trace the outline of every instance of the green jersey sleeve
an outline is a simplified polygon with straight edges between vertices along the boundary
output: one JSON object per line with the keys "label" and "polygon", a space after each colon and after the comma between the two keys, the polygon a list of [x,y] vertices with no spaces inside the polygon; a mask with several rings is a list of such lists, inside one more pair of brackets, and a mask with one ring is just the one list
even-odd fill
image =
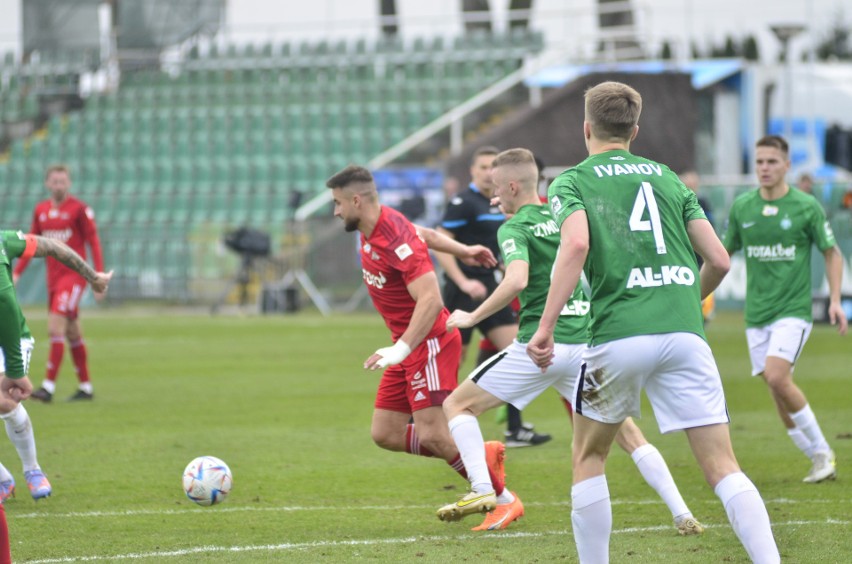
{"label": "green jersey sleeve", "polygon": [[814,197],[812,206],[813,212],[813,218],[809,225],[809,230],[811,238],[820,251],[826,251],[836,245],[836,239],[830,224],[826,217],[824,210],[817,200]]}
{"label": "green jersey sleeve", "polygon": [[504,264],[507,265],[516,260],[522,260],[529,263],[529,252],[527,236],[523,229],[513,223],[508,222],[501,225],[498,231],[498,239]]}
{"label": "green jersey sleeve", "polygon": [[14,231],[4,230],[0,232],[0,266],[0,289],[4,289],[13,286],[11,270],[12,259],[22,256],[26,249],[26,237],[21,231]]}
{"label": "green jersey sleeve", "polygon": [[585,210],[585,204],[576,189],[576,182],[577,180],[576,169],[569,169],[556,178],[550,185],[548,189],[548,199],[553,217],[556,222],[557,226],[561,226],[565,219],[578,210]]}

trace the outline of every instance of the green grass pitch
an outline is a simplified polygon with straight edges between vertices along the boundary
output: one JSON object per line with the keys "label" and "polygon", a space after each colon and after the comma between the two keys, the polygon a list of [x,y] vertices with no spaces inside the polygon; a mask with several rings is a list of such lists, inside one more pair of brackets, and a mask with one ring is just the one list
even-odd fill
{"label": "green grass pitch", "polygon": [[[363,561],[384,562],[577,562],[570,530],[570,427],[563,406],[552,390],[536,400],[523,414],[541,430],[554,435],[554,440],[540,447],[507,451],[508,486],[524,500],[527,515],[505,531],[485,534],[470,531],[478,516],[453,525],[438,521],[433,511],[464,493],[466,484],[441,461],[382,451],[370,441],[369,428],[377,374],[362,370],[361,363],[376,349],[389,343],[387,331],[375,313],[323,318],[314,313],[269,317],[230,317],[113,310],[83,314],[96,398],[93,403],[66,403],[76,383],[69,357],[63,366],[53,404],[26,403],[36,431],[40,462],[53,484],[53,497],[35,503],[28,494],[15,451],[8,440],[0,440],[0,456],[19,482],[17,497],[6,502],[13,555],[17,562],[271,562]],[[783,560],[790,562],[847,562],[852,560],[852,393],[850,341],[826,326],[816,326],[795,373],[838,456],[839,480],[815,486],[801,483],[810,465],[786,436],[762,381],[751,378],[741,315],[722,312],[708,327],[708,336],[724,377],[734,444],[740,463],[765,498]],[[660,563],[748,562],[716,497],[704,482],[681,433],[661,436],[646,401],[640,427],[665,456],[687,503],[708,529],[702,537],[678,538],[666,507],[642,480],[628,455],[614,450],[607,467],[614,514],[611,562]],[[208,454],[223,458],[234,472],[234,489],[224,505],[198,508],[185,497],[180,486],[183,468],[193,457]],[[43,313],[28,311],[37,342],[31,377],[39,385],[48,347]],[[480,419],[486,440],[499,438],[503,429],[489,412]]]}

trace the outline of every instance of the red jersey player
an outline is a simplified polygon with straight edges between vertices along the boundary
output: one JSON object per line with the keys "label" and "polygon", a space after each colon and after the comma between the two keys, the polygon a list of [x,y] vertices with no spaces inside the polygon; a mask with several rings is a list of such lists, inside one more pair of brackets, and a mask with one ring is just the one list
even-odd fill
{"label": "red jersey player", "polygon": [[[86,288],[86,280],[79,274],[52,258],[47,258],[46,263],[48,299],[49,303],[48,330],[51,344],[45,379],[41,387],[32,393],[32,398],[46,402],[50,402],[55,391],[55,383],[64,354],[65,340],[69,345],[80,388],[68,400],[90,400],[94,397],[88,369],[86,349],[79,320],[79,302]],[[90,249],[95,271],[104,271],[102,252],[92,209],[69,193],[71,183],[69,170],[64,165],[53,165],[46,170],[45,185],[50,193],[50,198],[37,204],[34,211],[30,232],[64,242],[81,256],[86,257],[86,244]],[[16,282],[30,261],[21,259],[13,271]],[[100,300],[103,295],[95,291],[95,297]]]}
{"label": "red jersey player", "polygon": [[[334,215],[343,220],[346,231],[360,231],[360,248],[363,278],[376,309],[385,321],[394,342],[392,346],[379,349],[364,362],[364,369],[386,368],[380,381],[374,408],[371,429],[372,440],[381,448],[423,456],[442,458],[466,479],[466,473],[457,448],[452,439],[442,407],[443,400],[456,388],[462,340],[458,331],[445,329],[449,313],[443,305],[437,277],[426,246],[414,226],[400,213],[379,203],[377,190],[371,174],[366,168],[350,165],[329,179],[326,185],[333,190]],[[502,458],[488,469],[496,489],[502,490]],[[448,241],[473,259],[478,248]]]}

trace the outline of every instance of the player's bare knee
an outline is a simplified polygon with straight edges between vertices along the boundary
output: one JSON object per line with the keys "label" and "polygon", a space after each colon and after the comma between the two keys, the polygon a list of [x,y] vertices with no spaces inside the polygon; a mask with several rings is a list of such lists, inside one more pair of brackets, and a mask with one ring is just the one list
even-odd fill
{"label": "player's bare knee", "polygon": [[371,437],[374,443],[379,447],[386,450],[395,451],[404,450],[404,439],[397,437],[398,433],[392,433],[387,429],[380,427],[373,427],[371,430]]}
{"label": "player's bare knee", "polygon": [[599,442],[587,442],[582,445],[574,444],[572,456],[574,466],[584,465],[589,463],[600,464],[602,465],[606,460],[610,451],[610,445]]}
{"label": "player's bare knee", "polygon": [[775,370],[768,370],[763,373],[763,377],[767,384],[774,393],[782,393],[791,386],[792,382],[791,374],[787,371]]}
{"label": "player's bare knee", "polygon": [[447,428],[437,428],[431,425],[418,427],[418,437],[421,447],[424,447],[439,456],[443,456],[447,452],[455,449],[454,444]]}
{"label": "player's bare knee", "polygon": [[638,427],[631,419],[627,419],[622,425],[615,438],[616,443],[626,452],[630,454],[638,448],[649,443]]}
{"label": "player's bare knee", "polygon": [[458,400],[457,394],[451,394],[443,401],[442,407],[445,417],[448,421],[454,417],[462,413],[463,409],[460,407],[460,403]]}

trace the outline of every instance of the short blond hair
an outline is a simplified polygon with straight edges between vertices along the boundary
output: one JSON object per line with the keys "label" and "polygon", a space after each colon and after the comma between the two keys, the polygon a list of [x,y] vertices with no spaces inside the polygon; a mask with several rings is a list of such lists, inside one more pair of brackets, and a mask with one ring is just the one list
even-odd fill
{"label": "short blond hair", "polygon": [[598,139],[604,141],[630,141],[642,110],[642,98],[638,91],[623,83],[609,81],[598,84],[585,92],[585,119],[589,122],[593,135]]}
{"label": "short blond hair", "polygon": [[536,190],[539,176],[539,170],[534,155],[530,150],[523,148],[514,148],[503,151],[496,156],[492,164],[492,169],[500,167],[513,168],[514,175],[513,179],[518,181],[524,188]]}

